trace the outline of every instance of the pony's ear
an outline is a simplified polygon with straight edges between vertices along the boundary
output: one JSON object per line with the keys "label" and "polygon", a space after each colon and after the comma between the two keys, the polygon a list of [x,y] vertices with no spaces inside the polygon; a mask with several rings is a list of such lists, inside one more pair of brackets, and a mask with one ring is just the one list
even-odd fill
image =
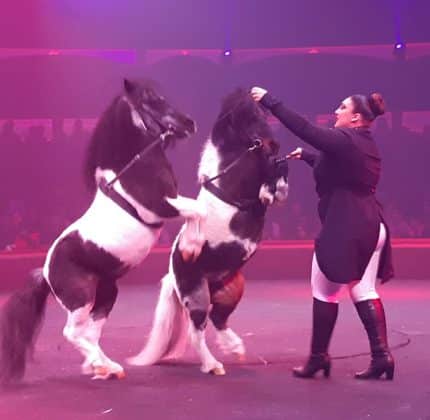
{"label": "pony's ear", "polygon": [[136,86],[135,85],[133,82],[125,78],[124,79],[124,88],[127,93],[130,94],[134,92]]}

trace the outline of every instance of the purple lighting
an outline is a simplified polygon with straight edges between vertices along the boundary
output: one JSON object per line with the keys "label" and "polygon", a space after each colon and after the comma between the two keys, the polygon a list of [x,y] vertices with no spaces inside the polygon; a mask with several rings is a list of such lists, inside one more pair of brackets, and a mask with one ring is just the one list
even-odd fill
{"label": "purple lighting", "polygon": [[398,41],[394,44],[393,55],[399,60],[405,60],[406,58],[406,45],[404,42]]}
{"label": "purple lighting", "polygon": [[223,56],[229,57],[227,56],[231,56],[232,52],[231,50],[225,50],[223,54],[225,55]]}

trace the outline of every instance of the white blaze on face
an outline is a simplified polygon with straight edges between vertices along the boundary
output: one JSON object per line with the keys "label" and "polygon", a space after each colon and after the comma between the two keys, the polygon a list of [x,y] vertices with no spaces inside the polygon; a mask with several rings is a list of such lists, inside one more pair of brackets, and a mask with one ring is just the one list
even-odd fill
{"label": "white blaze on face", "polygon": [[132,121],[134,125],[138,128],[142,130],[147,130],[147,128],[143,120],[133,105],[129,100],[128,98],[124,96],[123,98],[125,102],[129,105],[131,112]]}

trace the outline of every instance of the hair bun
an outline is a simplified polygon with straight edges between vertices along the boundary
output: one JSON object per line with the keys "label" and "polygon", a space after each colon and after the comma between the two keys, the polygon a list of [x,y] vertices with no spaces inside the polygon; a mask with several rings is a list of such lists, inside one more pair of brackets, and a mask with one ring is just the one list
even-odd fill
{"label": "hair bun", "polygon": [[376,117],[385,113],[385,103],[383,98],[381,94],[379,93],[373,93],[368,96],[368,100],[369,106],[371,110],[375,116]]}

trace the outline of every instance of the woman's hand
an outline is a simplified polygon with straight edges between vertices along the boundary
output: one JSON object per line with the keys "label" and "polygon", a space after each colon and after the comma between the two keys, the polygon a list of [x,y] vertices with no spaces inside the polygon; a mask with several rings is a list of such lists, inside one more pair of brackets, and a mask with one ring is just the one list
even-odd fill
{"label": "woman's hand", "polygon": [[251,96],[254,100],[254,101],[258,102],[267,94],[267,90],[264,89],[259,87],[253,87],[250,92]]}
{"label": "woman's hand", "polygon": [[302,154],[303,150],[300,146],[286,156],[288,157],[286,158],[291,159],[300,159],[302,158]]}

